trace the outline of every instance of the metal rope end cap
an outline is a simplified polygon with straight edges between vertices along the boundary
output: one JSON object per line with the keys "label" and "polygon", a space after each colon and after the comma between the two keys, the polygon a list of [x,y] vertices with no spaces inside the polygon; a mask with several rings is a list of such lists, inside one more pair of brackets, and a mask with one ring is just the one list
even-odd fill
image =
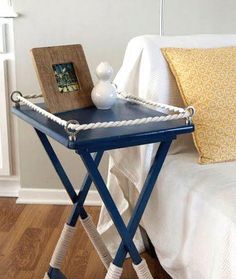
{"label": "metal rope end cap", "polygon": [[192,123],[192,119],[195,114],[196,111],[194,107],[193,106],[189,106],[185,109],[186,110],[184,111],[189,113],[189,115],[186,119],[186,123],[187,125],[191,125]]}
{"label": "metal rope end cap", "polygon": [[15,103],[15,106],[18,107],[20,106],[20,103],[19,96],[23,97],[21,96],[23,96],[21,92],[19,91],[13,91],[11,94],[10,98],[13,103]]}
{"label": "metal rope end cap", "polygon": [[65,127],[65,130],[69,137],[69,140],[72,141],[76,141],[76,135],[77,135],[79,131],[74,130],[70,128],[71,123],[73,125],[79,125],[80,123],[76,120],[71,120],[69,121],[68,121]]}

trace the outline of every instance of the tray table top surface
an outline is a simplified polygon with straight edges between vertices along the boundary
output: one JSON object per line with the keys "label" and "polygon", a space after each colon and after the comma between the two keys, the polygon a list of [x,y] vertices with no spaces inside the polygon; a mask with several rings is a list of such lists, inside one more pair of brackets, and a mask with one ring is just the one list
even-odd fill
{"label": "tray table top surface", "polygon": [[[103,150],[132,146],[161,141],[170,138],[174,139],[178,134],[190,133],[194,131],[194,126],[186,124],[184,119],[154,123],[143,124],[132,126],[127,126],[112,128],[101,128],[83,131],[78,132],[76,141],[70,141],[64,128],[51,120],[46,118],[37,112],[22,104],[19,108],[15,107],[12,108],[12,112],[20,118],[47,135],[62,144],[71,149],[90,148],[93,152],[97,151],[96,148],[106,148]],[[99,110],[94,107],[90,107],[57,114],[60,118],[68,121],[71,120],[76,120],[81,124],[86,124],[100,122],[127,120],[133,120],[139,118],[159,116],[165,115],[165,114],[148,108],[144,106],[118,99],[115,105],[109,110]],[[37,104],[41,107],[45,109],[45,104]]]}

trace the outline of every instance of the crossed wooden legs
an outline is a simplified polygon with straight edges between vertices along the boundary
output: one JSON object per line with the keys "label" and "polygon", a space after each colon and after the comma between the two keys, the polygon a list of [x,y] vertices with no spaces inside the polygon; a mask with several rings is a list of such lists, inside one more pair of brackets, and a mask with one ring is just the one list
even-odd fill
{"label": "crossed wooden legs", "polygon": [[[74,233],[77,220],[79,219],[98,253],[104,265],[108,270],[105,279],[120,279],[122,272],[122,267],[128,252],[132,259],[134,268],[137,274],[139,279],[149,279],[153,278],[145,261],[141,258],[137,249],[133,241],[134,236],[139,224],[151,194],[157,178],[159,174],[171,144],[171,140],[166,142],[161,143],[149,172],[127,228],[116,206],[98,169],[98,166],[102,158],[103,152],[98,152],[94,158],[91,155],[87,150],[79,151],[78,152],[88,172],[80,190],[77,195],[56,155],[45,134],[37,130],[36,131],[55,169],[74,205],[71,215],[63,230],[52,257],[49,270],[44,278],[59,279],[67,279],[60,270],[62,262]],[[113,261],[110,255],[90,216],[88,215],[83,206],[92,182],[94,183],[113,221],[116,228],[122,239],[122,240]]]}

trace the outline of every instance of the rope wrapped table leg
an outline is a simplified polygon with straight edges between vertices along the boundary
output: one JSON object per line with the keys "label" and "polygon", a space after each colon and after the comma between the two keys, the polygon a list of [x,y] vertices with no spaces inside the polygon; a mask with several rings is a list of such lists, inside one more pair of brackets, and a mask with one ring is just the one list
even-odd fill
{"label": "rope wrapped table leg", "polygon": [[74,235],[76,228],[77,227],[72,227],[66,224],[65,225],[58,241],[52,257],[51,259],[50,266],[57,269],[60,269],[62,262],[69,247],[71,241]]}
{"label": "rope wrapped table leg", "polygon": [[151,274],[145,259],[142,259],[142,262],[140,264],[136,265],[133,264],[133,266],[136,272],[139,279],[153,279],[153,278]]}
{"label": "rope wrapped table leg", "polygon": [[115,266],[112,262],[110,265],[107,273],[105,279],[120,279],[121,275],[122,275],[123,268],[122,268]]}
{"label": "rope wrapped table leg", "polygon": [[99,256],[101,260],[106,268],[107,269],[109,268],[111,261],[112,263],[112,258],[100,235],[98,232],[96,227],[92,220],[91,216],[89,216],[85,219],[82,219],[80,218],[81,223],[89,237]]}

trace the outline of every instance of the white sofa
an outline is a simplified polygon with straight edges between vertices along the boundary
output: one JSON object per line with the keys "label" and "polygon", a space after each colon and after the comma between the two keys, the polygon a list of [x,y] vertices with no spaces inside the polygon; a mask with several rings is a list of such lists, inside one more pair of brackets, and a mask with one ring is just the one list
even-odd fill
{"label": "white sofa", "polygon": [[[236,162],[206,165],[198,165],[198,156],[190,136],[181,136],[174,144],[167,158],[142,220],[142,224],[149,236],[155,248],[159,259],[162,265],[172,278],[189,279],[236,279]],[[195,47],[199,48],[220,47],[236,45],[236,35],[201,35],[181,37],[162,37],[151,35],[134,38],[128,45],[123,65],[115,80],[119,89],[152,100],[173,105],[183,106],[175,81],[160,51],[160,47]],[[141,146],[125,150],[118,150],[110,152],[110,170],[108,180],[109,188],[121,211],[125,220],[128,220],[138,196],[157,147],[156,145]],[[106,210],[102,207],[98,228],[113,255],[120,240]],[[135,241],[141,251],[143,246],[139,232],[135,237]]]}

